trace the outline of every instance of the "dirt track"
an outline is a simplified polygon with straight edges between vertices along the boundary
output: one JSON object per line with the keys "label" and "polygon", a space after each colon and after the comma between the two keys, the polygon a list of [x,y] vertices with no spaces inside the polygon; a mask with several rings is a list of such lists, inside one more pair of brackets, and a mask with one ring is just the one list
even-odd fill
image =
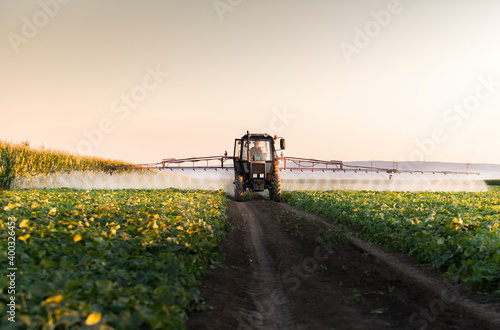
{"label": "dirt track", "polygon": [[[226,259],[223,267],[209,271],[202,287],[204,309],[191,316],[187,327],[194,329],[423,329],[493,329],[495,320],[498,315],[498,305],[488,307],[485,314],[481,314],[481,305],[473,303],[482,297],[477,296],[464,298],[467,293],[461,288],[446,286],[439,275],[422,266],[417,268],[404,256],[395,253],[389,256],[400,265],[394,268],[352,244],[329,246],[317,241],[318,231],[329,227],[328,221],[294,209],[286,205],[261,199],[241,203],[233,202],[228,203],[228,220],[235,228],[229,231],[221,244]],[[479,306],[479,314],[470,313],[470,304]],[[411,267],[418,275],[408,276],[404,267]],[[422,278],[428,279],[435,287],[427,286]]]}

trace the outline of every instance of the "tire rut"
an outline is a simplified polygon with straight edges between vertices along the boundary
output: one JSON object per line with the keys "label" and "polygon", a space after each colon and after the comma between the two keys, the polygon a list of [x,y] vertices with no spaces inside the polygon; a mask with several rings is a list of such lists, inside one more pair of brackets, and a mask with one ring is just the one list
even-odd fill
{"label": "tire rut", "polygon": [[278,273],[279,265],[271,256],[267,248],[269,238],[263,232],[261,224],[262,217],[255,213],[248,203],[238,203],[234,206],[242,216],[249,233],[250,247],[250,254],[255,256],[251,263],[252,267],[252,275],[258,287],[249,287],[243,288],[249,293],[253,300],[256,310],[249,313],[245,310],[247,323],[248,328],[271,329],[296,329],[293,313],[285,293]]}

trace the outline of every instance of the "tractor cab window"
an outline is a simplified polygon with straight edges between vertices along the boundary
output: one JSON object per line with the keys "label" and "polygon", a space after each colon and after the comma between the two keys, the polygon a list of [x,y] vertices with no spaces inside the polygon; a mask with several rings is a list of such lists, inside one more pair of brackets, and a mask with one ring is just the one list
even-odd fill
{"label": "tractor cab window", "polygon": [[236,139],[235,142],[234,153],[234,157],[237,159],[241,159],[242,156],[241,151],[242,153],[241,143],[242,143],[241,139]]}
{"label": "tractor cab window", "polygon": [[268,140],[251,140],[250,143],[250,154],[251,160],[262,161],[270,161],[271,159],[271,148],[270,141]]}
{"label": "tractor cab window", "polygon": [[248,142],[246,140],[243,142],[242,155],[242,160],[243,160],[247,161],[248,159]]}

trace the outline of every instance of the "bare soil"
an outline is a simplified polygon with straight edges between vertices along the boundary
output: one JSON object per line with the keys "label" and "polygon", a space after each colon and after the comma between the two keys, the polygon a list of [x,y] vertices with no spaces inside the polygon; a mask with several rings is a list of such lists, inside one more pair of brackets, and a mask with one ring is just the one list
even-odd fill
{"label": "bare soil", "polygon": [[[239,203],[232,201],[228,203],[228,221],[234,226],[220,243],[225,259],[222,267],[208,271],[201,289],[203,302],[189,320],[187,324],[190,329],[493,329],[498,328],[498,305],[488,305],[483,315],[474,310],[480,303],[481,296],[472,296],[459,287],[445,285],[440,275],[424,267],[414,265],[403,255],[391,254],[391,258],[417,271],[418,277],[430,278],[444,286],[432,288],[413,274],[373,256],[369,249],[356,244],[347,243],[330,246],[318,239],[318,231],[329,227],[326,219],[322,219],[282,204],[260,198]],[[472,310],[467,304],[472,301]]]}

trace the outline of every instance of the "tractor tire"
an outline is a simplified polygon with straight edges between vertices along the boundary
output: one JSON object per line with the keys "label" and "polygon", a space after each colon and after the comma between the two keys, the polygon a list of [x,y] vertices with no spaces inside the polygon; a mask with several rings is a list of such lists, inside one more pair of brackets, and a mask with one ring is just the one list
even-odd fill
{"label": "tractor tire", "polygon": [[238,173],[235,177],[234,188],[234,193],[236,201],[240,202],[243,201],[244,188],[243,183],[244,179],[243,175],[238,175]]}
{"label": "tractor tire", "polygon": [[272,187],[269,191],[270,199],[276,202],[281,202],[281,194],[282,190],[281,183],[281,179],[279,175],[279,169],[276,165],[273,171],[272,182]]}

